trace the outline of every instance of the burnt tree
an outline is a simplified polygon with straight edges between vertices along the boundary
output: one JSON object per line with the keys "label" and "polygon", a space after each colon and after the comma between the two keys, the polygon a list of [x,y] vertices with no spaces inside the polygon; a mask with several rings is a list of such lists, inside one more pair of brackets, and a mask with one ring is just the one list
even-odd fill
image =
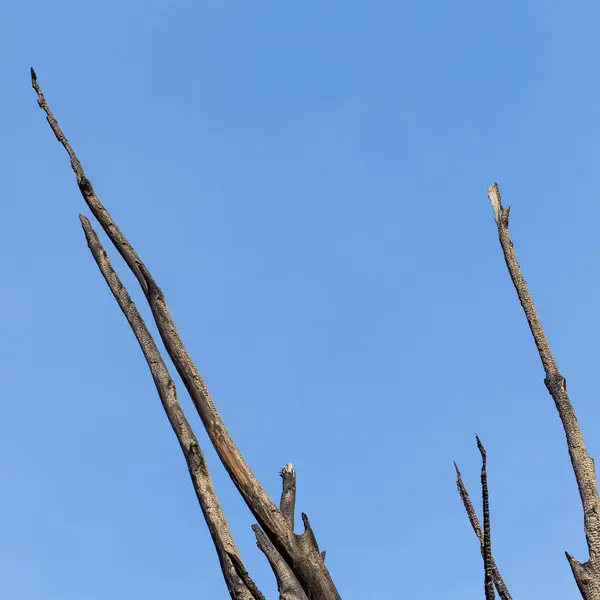
{"label": "burnt tree", "polygon": [[[296,473],[289,462],[281,471],[282,491],[278,506],[267,494],[253,473],[231,437],[199,372],[186,349],[168,309],[165,296],[147,268],[98,198],[80,162],[52,113],[38,84],[35,72],[31,68],[31,80],[40,107],[57,139],[67,152],[82,196],[93,215],[136,278],[148,303],[167,353],[182,380],[206,431],[223,465],[257,522],[253,527],[258,546],[267,558],[276,579],[280,600],[341,600],[325,563],[325,551],[321,551],[307,516],[302,512],[303,532],[295,534]],[[212,483],[203,452],[179,403],[176,388],[163,357],[128,292],[121,282],[89,219],[80,214],[81,224],[92,256],[131,328],[145,357],[165,412],[185,458],[194,489],[215,547],[229,594],[233,600],[257,600],[265,598],[247,572]],[[516,258],[508,230],[509,209],[502,206],[498,187],[495,183],[487,192],[492,205],[500,243],[509,273],[524,311],[545,371],[545,384],[555,404],[565,431],[568,449],[580,494],[584,513],[584,528],[589,551],[589,561],[581,563],[567,553],[567,558],[582,596],[585,600],[600,600],[600,503],[593,460],[588,455],[567,390],[565,378],[560,374]],[[496,591],[501,600],[512,600],[492,555],[486,453],[478,437],[477,445],[482,457],[481,479],[483,514],[483,528],[480,523],[456,465],[457,488],[472,527],[479,541],[484,567],[484,592],[486,600],[494,600]]]}

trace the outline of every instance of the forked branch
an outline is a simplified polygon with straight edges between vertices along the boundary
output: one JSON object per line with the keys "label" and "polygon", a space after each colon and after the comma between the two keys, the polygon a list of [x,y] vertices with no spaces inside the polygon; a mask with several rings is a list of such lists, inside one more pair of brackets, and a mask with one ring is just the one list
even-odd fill
{"label": "forked branch", "polygon": [[[491,577],[501,600],[513,600],[506,586],[493,557],[491,550],[491,544],[486,545],[486,540],[476,513],[465,486],[460,472],[455,461],[454,466],[456,471],[457,477],[456,485],[461,499],[472,527],[480,543],[480,548],[482,556],[484,560],[484,567],[486,575],[486,594],[489,594],[487,587],[487,578],[488,570],[491,569]],[[485,494],[487,497],[487,476],[482,462],[482,496],[483,494],[483,484],[484,478],[486,483],[485,488]],[[485,503],[484,504],[484,525],[486,516]],[[489,521],[489,507],[487,513]],[[478,448],[480,443],[478,438]]]}
{"label": "forked branch", "polygon": [[165,347],[192,399],[214,448],[235,485],[263,530],[293,571],[310,600],[339,600],[339,595],[319,553],[310,545],[304,544],[305,535],[295,536],[284,515],[269,497],[249,467],[229,434],[201,376],[185,347],[169,312],[164,295],[135,251],[99,200],[78,159],[52,113],[38,84],[36,75],[32,68],[32,85],[37,95],[39,107],[45,112],[49,124],[58,140],[68,153],[81,194],[102,227],[136,277],[147,299]]}
{"label": "forked branch", "polygon": [[[258,547],[265,555],[275,573],[280,600],[307,600],[306,596],[293,572],[271,542],[258,525],[253,525],[252,528],[255,534]],[[296,475],[292,463],[287,463],[280,472],[282,479],[282,492],[280,504],[280,508],[293,530],[293,525],[295,509],[296,487]]]}

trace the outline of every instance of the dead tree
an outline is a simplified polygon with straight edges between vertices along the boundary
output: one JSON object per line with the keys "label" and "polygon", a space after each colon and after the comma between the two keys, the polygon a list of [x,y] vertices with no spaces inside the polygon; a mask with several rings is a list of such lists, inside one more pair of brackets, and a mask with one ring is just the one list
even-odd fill
{"label": "dead tree", "polygon": [[[52,113],[38,84],[35,72],[31,69],[32,85],[54,133],[67,152],[81,193],[90,210],[137,279],[149,305],[164,345],[189,394],[220,460],[258,523],[254,528],[258,546],[266,555],[276,578],[281,599],[289,600],[341,600],[324,562],[324,553],[320,550],[307,516],[302,512],[304,531],[298,535],[294,531],[294,519],[296,488],[296,475],[291,463],[281,470],[283,485],[280,506],[276,506],[252,472],[229,434],[201,376],[186,349],[171,316],[163,293],[140,258],[99,200],[78,159]],[[107,253],[102,246],[89,220],[79,215],[89,248],[104,278],[133,331],[144,354],[165,411],[185,457],[193,485],[218,555],[221,567],[231,598],[235,600],[258,600],[264,598],[246,571],[214,489],[202,451],[178,401],[176,389],[167,367],[135,304],[112,267]]]}
{"label": "dead tree", "polygon": [[[184,345],[167,307],[165,296],[140,258],[98,198],[78,159],[52,113],[38,84],[35,72],[31,69],[32,85],[37,95],[38,103],[56,137],[68,154],[83,199],[136,278],[148,303],[166,350],[188,392],[221,462],[258,523],[253,526],[258,546],[267,558],[277,581],[280,600],[340,600],[340,596],[325,565],[325,551],[320,550],[307,516],[302,512],[303,532],[296,535],[294,528],[296,493],[296,473],[289,462],[281,471],[282,489],[279,507],[272,501],[252,472],[229,434],[201,376]],[[257,600],[265,598],[247,572],[214,489],[202,451],[179,403],[176,389],[167,366],[134,303],[113,268],[107,254],[87,217],[80,215],[80,220],[90,251],[114,297],[125,316],[144,354],[165,412],[185,457],[192,483],[214,544],[229,593],[233,600]],[[588,455],[566,388],[566,380],[559,372],[519,267],[508,231],[509,210],[502,206],[498,187],[495,183],[488,191],[506,263],[533,336],[546,374],[545,383],[554,401],[566,433],[567,443],[583,506],[585,531],[590,557],[583,565],[567,553],[567,557],[582,597],[586,600],[600,600],[600,503],[593,461]],[[477,445],[482,458],[481,476],[483,517],[482,528],[456,465],[457,487],[472,527],[479,540],[484,567],[484,588],[486,600],[494,600],[496,590],[501,600],[512,600],[492,555],[491,546],[489,503],[485,449],[477,436]]]}
{"label": "dead tree", "polygon": [[[581,595],[586,600],[600,600],[600,501],[593,459],[588,454],[576,416],[567,391],[566,380],[559,371],[527,286],[522,274],[508,230],[510,208],[505,208],[502,204],[498,185],[494,184],[487,191],[493,210],[500,244],[509,273],[525,315],[545,372],[544,382],[554,402],[565,433],[568,450],[583,508],[584,530],[590,559],[582,564],[567,552],[565,553]],[[485,455],[484,450],[482,476],[484,519],[484,534],[481,528],[457,467],[457,486],[472,527],[480,541],[486,569],[486,600],[493,596],[488,596],[488,569],[501,599],[511,598],[494,563],[489,546],[489,516],[487,502],[487,485],[484,481]]]}

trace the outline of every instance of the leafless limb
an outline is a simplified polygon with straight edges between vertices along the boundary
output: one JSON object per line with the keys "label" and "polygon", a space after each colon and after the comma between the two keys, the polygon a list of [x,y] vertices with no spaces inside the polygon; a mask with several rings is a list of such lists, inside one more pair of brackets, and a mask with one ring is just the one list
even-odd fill
{"label": "leafless limb", "polygon": [[[166,414],[179,443],[186,460],[195,491],[217,552],[226,584],[233,600],[265,600],[247,574],[213,486],[202,451],[179,403],[175,385],[153,339],[135,305],[113,268],[107,255],[89,221],[84,215],[79,216],[91,252],[116,301],[127,319],[145,357]],[[247,577],[240,577],[241,572]]]}
{"label": "leafless limb", "polygon": [[226,470],[262,529],[292,570],[310,600],[340,600],[339,594],[315,544],[305,542],[315,537],[310,529],[296,536],[282,512],[272,501],[252,472],[231,437],[218,411],[199,372],[185,348],[169,312],[164,295],[135,251],[99,200],[78,159],[50,109],[37,81],[36,73],[31,69],[32,86],[36,92],[39,106],[45,113],[49,124],[58,140],[68,153],[79,188],[86,203],[108,236],[138,280],[149,304],[165,347],[194,403],[209,437]]}
{"label": "leafless limb", "polygon": [[289,463],[284,466],[280,472],[280,475],[282,479],[282,492],[280,502],[280,509],[292,531],[294,530],[294,524],[296,497],[296,473],[291,463]]}
{"label": "leafless limb", "polygon": [[567,558],[582,596],[587,600],[600,600],[600,500],[594,462],[587,452],[575,413],[567,392],[567,380],[560,374],[528,288],[523,277],[508,230],[508,219],[510,208],[504,208],[496,182],[488,190],[488,195],[494,211],[494,219],[498,228],[498,237],[510,276],[516,291],[540,357],[546,376],[544,382],[553,399],[565,432],[570,457],[583,509],[583,520],[586,540],[590,557],[586,563],[582,564],[567,553]]}
{"label": "leafless limb", "polygon": [[485,576],[485,592],[486,600],[495,600],[492,569],[491,532],[489,509],[489,496],[487,479],[486,460],[486,452],[477,435],[476,437],[477,443],[482,459],[481,475],[482,497],[482,504],[484,520],[483,543],[483,552]]}
{"label": "leafless limb", "polygon": [[498,185],[494,183],[488,190],[488,195],[493,208],[500,243],[508,270],[531,331],[545,372],[545,384],[554,402],[565,432],[568,449],[582,504],[584,516],[584,528],[590,559],[583,565],[567,553],[572,571],[583,597],[587,600],[600,600],[600,501],[594,463],[587,451],[577,419],[567,391],[566,380],[559,371],[527,286],[518,263],[508,229],[510,208],[503,208]]}
{"label": "leafless limb", "polygon": [[256,523],[252,528],[255,534],[258,548],[264,553],[276,577],[279,595],[280,600],[307,600],[307,597],[295,576],[293,572],[264,533]]}
{"label": "leafless limb", "polygon": [[[271,542],[258,525],[253,525],[252,528],[255,534],[258,547],[265,555],[271,566],[276,577],[280,600],[306,600],[306,596],[293,572]],[[293,524],[295,508],[296,482],[295,470],[290,462],[283,467],[280,473],[282,480],[282,492],[280,504],[280,508],[288,521]]]}
{"label": "leafless limb", "polygon": [[[456,484],[461,499],[472,527],[480,543],[481,554],[484,559],[484,568],[486,555],[484,535],[478,518],[465,486],[460,472],[456,463],[454,463],[457,476],[457,480]],[[501,600],[513,600],[506,586],[494,559],[490,549],[490,561],[493,581],[499,596]]]}

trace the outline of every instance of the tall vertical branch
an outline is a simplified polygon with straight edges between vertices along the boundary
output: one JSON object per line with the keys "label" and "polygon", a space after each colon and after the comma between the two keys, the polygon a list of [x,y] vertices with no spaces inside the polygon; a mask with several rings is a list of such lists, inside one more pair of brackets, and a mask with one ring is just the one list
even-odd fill
{"label": "tall vertical branch", "polygon": [[569,398],[565,379],[560,373],[520,268],[508,230],[510,208],[503,208],[498,185],[494,184],[488,190],[488,195],[493,208],[500,243],[509,273],[524,312],[545,372],[545,384],[554,402],[565,432],[568,449],[582,504],[584,516],[584,530],[589,553],[589,561],[583,565],[567,554],[575,578],[584,598],[588,600],[600,600],[600,501],[594,463],[587,451],[574,410]]}
{"label": "tall vertical branch", "polygon": [[304,534],[296,536],[282,513],[270,498],[247,464],[228,431],[197,368],[186,349],[171,316],[163,293],[140,258],[98,198],[80,162],[61,129],[48,104],[37,81],[36,72],[31,68],[32,86],[37,95],[38,104],[45,114],[48,122],[57,139],[67,152],[81,193],[86,203],[137,279],[146,297],[165,347],[191,398],[217,454],[239,492],[263,530],[293,571],[310,600],[341,600],[337,590],[319,552],[309,545],[304,544]]}
{"label": "tall vertical branch", "polygon": [[[482,557],[485,562],[486,552],[484,535],[478,518],[463,481],[462,476],[456,462],[454,463],[455,470],[457,475],[457,479],[456,483],[459,494],[473,530],[479,540],[481,553]],[[501,600],[513,600],[496,564],[490,548],[490,560],[491,564],[493,581],[499,596]]]}
{"label": "tall vertical branch", "polygon": [[292,531],[294,530],[296,495],[296,475],[294,467],[291,463],[287,463],[280,471],[280,475],[282,479],[282,490],[280,502],[280,509]]}
{"label": "tall vertical branch", "polygon": [[482,497],[482,505],[484,522],[483,533],[483,551],[485,578],[485,594],[486,600],[494,600],[495,596],[493,581],[493,565],[491,546],[491,530],[489,508],[489,499],[486,464],[486,452],[478,436],[476,436],[477,444],[482,460],[481,475]]}

